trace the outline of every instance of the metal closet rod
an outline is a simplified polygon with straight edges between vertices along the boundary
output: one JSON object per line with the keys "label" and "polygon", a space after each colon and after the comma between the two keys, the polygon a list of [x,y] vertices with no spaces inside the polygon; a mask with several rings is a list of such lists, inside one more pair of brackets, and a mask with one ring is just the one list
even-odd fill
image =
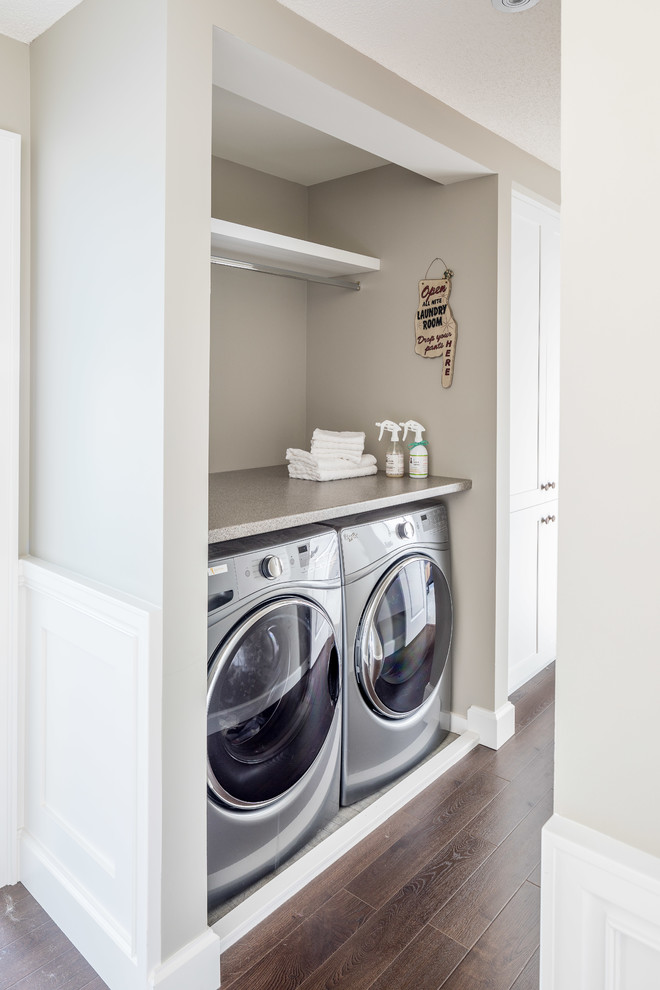
{"label": "metal closet rod", "polygon": [[282,269],[271,267],[264,265],[219,257],[211,255],[210,259],[211,263],[229,267],[244,269],[279,276],[314,282],[359,291],[361,287],[359,282],[332,278]]}

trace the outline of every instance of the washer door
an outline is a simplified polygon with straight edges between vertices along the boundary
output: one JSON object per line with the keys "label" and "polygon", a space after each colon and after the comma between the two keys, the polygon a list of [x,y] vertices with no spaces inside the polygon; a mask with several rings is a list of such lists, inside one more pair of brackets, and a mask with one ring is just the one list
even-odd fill
{"label": "washer door", "polygon": [[380,579],[366,607],[358,632],[355,661],[357,678],[365,698],[376,712],[386,718],[401,719],[423,708],[435,694],[448,658],[452,632],[453,612],[450,589],[444,574],[438,565],[425,555],[415,554],[400,560]]}
{"label": "washer door", "polygon": [[211,658],[208,677],[207,716],[207,773],[209,790],[217,801],[235,808],[256,808],[273,802],[292,788],[313,765],[330,731],[340,693],[339,659],[334,630],[329,618],[319,606],[303,598],[290,597],[273,600],[243,619]]}

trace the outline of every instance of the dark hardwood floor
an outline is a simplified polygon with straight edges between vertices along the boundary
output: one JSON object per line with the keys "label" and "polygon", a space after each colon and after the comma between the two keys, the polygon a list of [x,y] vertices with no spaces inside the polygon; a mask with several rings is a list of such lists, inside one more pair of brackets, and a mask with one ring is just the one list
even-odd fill
{"label": "dark hardwood floor", "polygon": [[479,746],[336,863],[222,955],[222,990],[440,990],[538,990],[541,828],[552,812],[554,728],[554,665],[549,666],[510,698],[516,707],[516,735],[497,752]]}
{"label": "dark hardwood floor", "polygon": [[[510,698],[516,707],[516,735],[497,752],[479,746],[444,775],[222,955],[222,990],[440,990],[538,990],[539,936],[540,832],[552,809],[554,726],[554,666],[549,666]],[[21,884],[0,889],[0,990],[108,990],[105,984]]]}

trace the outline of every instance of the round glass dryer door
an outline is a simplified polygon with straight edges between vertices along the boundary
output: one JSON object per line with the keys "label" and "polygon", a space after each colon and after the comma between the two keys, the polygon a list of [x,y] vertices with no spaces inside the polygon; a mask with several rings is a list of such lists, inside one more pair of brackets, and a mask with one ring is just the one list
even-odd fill
{"label": "round glass dryer door", "polygon": [[218,649],[209,666],[207,705],[207,774],[210,793],[220,802],[235,808],[256,808],[272,802],[291,789],[312,766],[330,732],[340,692],[339,658],[332,623],[322,608],[302,598],[288,597],[270,602],[246,617]]}
{"label": "round glass dryer door", "polygon": [[373,709],[384,717],[398,719],[408,716],[422,708],[436,691],[448,657],[452,632],[453,613],[450,589],[443,571],[428,557],[418,554],[403,559],[384,575],[374,591],[365,611],[358,634],[356,653],[356,672],[361,689]]}

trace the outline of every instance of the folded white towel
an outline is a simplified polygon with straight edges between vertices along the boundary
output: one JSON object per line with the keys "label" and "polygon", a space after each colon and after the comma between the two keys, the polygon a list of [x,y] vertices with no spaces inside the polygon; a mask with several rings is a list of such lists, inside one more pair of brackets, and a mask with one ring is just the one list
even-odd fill
{"label": "folded white towel", "polygon": [[314,453],[295,448],[289,448],[286,452],[286,460],[298,467],[306,467],[312,471],[320,469],[328,470],[335,469],[341,470],[350,467],[365,467],[375,465],[377,461],[374,455],[361,455],[354,464],[350,464],[346,459],[335,455],[326,455],[322,453]]}
{"label": "folded white towel", "polygon": [[356,447],[355,450],[349,450],[345,447],[319,447],[312,445],[312,455],[322,457],[338,457],[346,464],[359,464],[362,456],[362,447]]}
{"label": "folded white towel", "polygon": [[311,453],[340,457],[352,464],[358,464],[364,448],[365,433],[327,431],[315,429],[312,436]]}
{"label": "folded white towel", "polygon": [[364,446],[365,436],[365,432],[335,431],[328,431],[319,429],[315,429],[312,435],[312,442],[328,442],[333,444],[338,443],[342,444],[345,443],[349,444],[362,443]]}
{"label": "folded white towel", "polygon": [[377,473],[377,467],[374,463],[364,467],[347,465],[344,469],[318,469],[317,471],[290,463],[288,467],[289,477],[297,479],[321,482],[373,475]]}

